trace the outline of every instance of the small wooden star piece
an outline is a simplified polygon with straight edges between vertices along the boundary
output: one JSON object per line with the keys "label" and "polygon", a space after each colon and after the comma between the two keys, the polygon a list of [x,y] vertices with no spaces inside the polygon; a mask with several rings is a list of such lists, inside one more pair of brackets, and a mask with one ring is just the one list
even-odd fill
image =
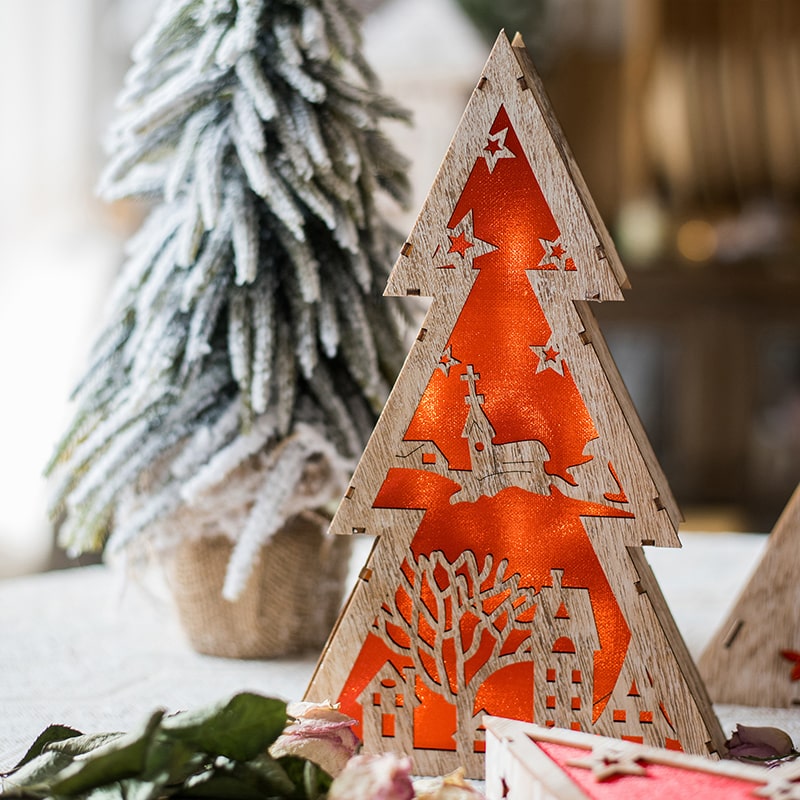
{"label": "small wooden star piece", "polygon": [[573,759],[566,762],[567,766],[574,766],[591,770],[596,780],[600,782],[617,775],[647,775],[646,768],[637,762],[637,753],[634,749],[626,748],[618,742],[608,746],[604,743],[592,749],[591,754],[585,758],[579,759]]}
{"label": "small wooden star piece", "polygon": [[765,798],[769,800],[800,800],[800,762],[794,761],[784,763],[779,766],[769,770],[767,783],[753,792],[754,796]]}

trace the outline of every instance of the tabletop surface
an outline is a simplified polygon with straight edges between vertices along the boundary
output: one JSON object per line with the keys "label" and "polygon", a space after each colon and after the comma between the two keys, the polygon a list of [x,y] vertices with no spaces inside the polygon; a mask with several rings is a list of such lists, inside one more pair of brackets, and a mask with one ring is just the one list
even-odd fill
{"label": "tabletop surface", "polygon": [[[50,723],[62,723],[87,732],[129,730],[156,707],[174,711],[201,706],[244,689],[292,700],[300,698],[313,671],[317,654],[263,662],[215,658],[196,654],[186,641],[162,581],[151,574],[139,576],[104,566],[92,566],[0,581],[0,772],[12,767],[39,733]],[[758,560],[767,537],[754,534],[682,533],[683,549],[646,548],[646,553],[691,653],[696,658],[725,615]],[[726,735],[738,724],[774,725],[788,731],[796,743],[800,742],[800,710],[716,706],[716,710]],[[355,549],[351,575],[356,576],[370,541]]]}

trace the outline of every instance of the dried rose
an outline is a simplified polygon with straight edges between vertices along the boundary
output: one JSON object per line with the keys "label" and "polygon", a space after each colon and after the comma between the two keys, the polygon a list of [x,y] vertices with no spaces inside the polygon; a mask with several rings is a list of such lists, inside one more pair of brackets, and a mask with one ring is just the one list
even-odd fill
{"label": "dried rose", "polygon": [[464,780],[464,769],[460,768],[454,772],[442,778],[423,779],[415,782],[416,800],[484,800],[484,795],[473,786]]}
{"label": "dried rose", "polygon": [[785,732],[777,728],[765,726],[748,726],[737,724],[737,729],[726,743],[728,750],[727,757],[734,759],[768,761],[784,759],[797,754],[794,749],[791,737]]}
{"label": "dried rose", "polygon": [[414,790],[410,776],[412,763],[410,758],[389,754],[381,755],[359,755],[351,759],[344,770],[333,782],[328,793],[328,800],[414,800]]}
{"label": "dried rose", "polygon": [[270,747],[270,754],[275,758],[286,756],[294,756],[306,759],[315,763],[331,776],[336,777],[344,768],[348,761],[355,753],[360,745],[359,739],[352,730],[355,720],[338,711],[339,706],[328,702],[320,703],[298,702],[287,705],[287,713],[294,720]]}

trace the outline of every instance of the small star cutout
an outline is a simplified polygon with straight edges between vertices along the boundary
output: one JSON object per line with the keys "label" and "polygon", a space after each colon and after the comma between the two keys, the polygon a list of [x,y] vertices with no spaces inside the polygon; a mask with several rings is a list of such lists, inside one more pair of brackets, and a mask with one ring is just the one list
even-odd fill
{"label": "small star cutout", "polygon": [[487,146],[483,149],[493,155],[497,153],[503,146],[497,140],[490,137],[488,140]]}
{"label": "small star cutout", "polygon": [[793,665],[791,673],[791,680],[796,681],[800,680],[800,652],[786,649],[781,651],[781,656],[789,661],[793,662]]}
{"label": "small star cutout", "polygon": [[496,133],[488,136],[487,144],[483,149],[482,154],[485,160],[490,173],[494,173],[493,172],[498,160],[506,158],[516,158],[515,154],[505,146],[505,143],[508,127]]}
{"label": "small star cutout", "polygon": [[563,376],[564,372],[563,363],[563,358],[560,351],[550,343],[545,346],[530,345],[530,349],[535,353],[539,360],[536,370],[536,374],[549,369],[553,370]]}
{"label": "small star cutout", "polygon": [[449,345],[444,351],[441,356],[437,368],[441,369],[445,376],[449,378],[449,373],[451,368],[461,363],[461,362],[452,356],[452,345]]}
{"label": "small star cutout", "polygon": [[629,749],[614,743],[614,745],[602,745],[593,749],[590,755],[582,759],[575,759],[565,762],[569,766],[591,769],[596,781],[601,782],[613,776],[620,775],[647,775],[646,769],[637,762],[638,755],[635,749]]}
{"label": "small star cutout", "polygon": [[539,241],[543,251],[543,255],[541,261],[537,264],[536,269],[549,270],[553,271],[560,270],[567,272],[578,271],[572,257],[563,258],[567,252],[567,248],[560,242],[540,238]]}
{"label": "small star cutout", "polygon": [[450,228],[438,239],[438,243],[431,255],[431,264],[436,269],[471,269],[475,260],[479,257],[498,249],[493,245],[476,237],[474,232],[472,211],[469,211],[457,224]]}
{"label": "small star cutout", "polygon": [[451,245],[447,252],[448,254],[457,252],[463,259],[466,255],[467,249],[474,247],[474,243],[468,241],[464,231],[462,231],[456,236],[448,234],[448,238],[450,239]]}

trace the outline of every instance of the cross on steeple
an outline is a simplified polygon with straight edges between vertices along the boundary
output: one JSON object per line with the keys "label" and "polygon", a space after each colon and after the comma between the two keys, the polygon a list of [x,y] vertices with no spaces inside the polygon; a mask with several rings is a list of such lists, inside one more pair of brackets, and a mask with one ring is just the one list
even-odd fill
{"label": "cross on steeple", "polygon": [[474,369],[472,364],[467,364],[466,373],[460,376],[460,380],[469,382],[469,394],[464,398],[465,403],[474,407],[477,405],[483,405],[485,401],[485,395],[476,393],[476,382],[481,379],[480,373],[475,373]]}

